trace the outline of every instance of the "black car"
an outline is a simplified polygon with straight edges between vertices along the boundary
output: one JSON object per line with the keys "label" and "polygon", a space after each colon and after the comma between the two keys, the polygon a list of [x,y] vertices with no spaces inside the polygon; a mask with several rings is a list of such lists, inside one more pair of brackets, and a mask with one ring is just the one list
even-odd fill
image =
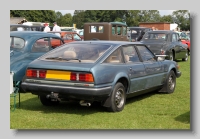
{"label": "black car", "polygon": [[188,59],[188,52],[187,45],[182,43],[180,37],[178,33],[173,31],[167,30],[159,30],[155,31],[150,31],[145,34],[142,39],[141,42],[147,45],[151,51],[157,55],[166,55],[166,59],[172,60],[173,61],[177,59],[182,59],[183,61],[187,61]]}
{"label": "black car", "polygon": [[145,33],[149,31],[153,31],[152,30],[151,28],[143,27],[128,27],[129,40],[133,42],[136,41],[140,41]]}

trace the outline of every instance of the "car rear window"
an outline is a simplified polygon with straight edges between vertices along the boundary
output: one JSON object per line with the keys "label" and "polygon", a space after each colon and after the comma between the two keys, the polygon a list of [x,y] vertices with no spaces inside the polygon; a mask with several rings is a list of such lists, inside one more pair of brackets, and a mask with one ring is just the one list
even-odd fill
{"label": "car rear window", "polygon": [[74,62],[89,63],[93,63],[103,55],[111,46],[112,45],[98,44],[65,44],[65,45],[50,52],[46,54],[42,57],[39,59],[44,60],[52,61],[69,62]]}
{"label": "car rear window", "polygon": [[10,48],[22,49],[24,47],[25,43],[24,39],[17,37],[10,37]]}
{"label": "car rear window", "polygon": [[164,33],[147,33],[143,36],[143,40],[167,40],[168,35]]}

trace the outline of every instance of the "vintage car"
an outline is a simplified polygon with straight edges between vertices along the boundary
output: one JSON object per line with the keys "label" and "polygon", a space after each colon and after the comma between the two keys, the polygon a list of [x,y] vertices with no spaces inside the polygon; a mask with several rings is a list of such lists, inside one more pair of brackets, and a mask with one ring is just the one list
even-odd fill
{"label": "vintage car", "polygon": [[156,91],[168,93],[173,93],[176,86],[176,78],[180,77],[181,73],[179,70],[179,66],[175,61],[165,60],[166,59],[161,60],[151,52],[147,46],[139,42],[111,41],[82,41],[65,44],[35,60],[28,65],[26,72],[26,76],[23,81],[22,86],[25,92],[31,93],[39,96],[41,103],[46,106],[58,104],[61,101],[72,100],[79,102],[81,106],[90,106],[94,102],[99,102],[102,106],[107,107],[109,111],[115,112],[122,111],[124,107],[127,98],[153,91]]}
{"label": "vintage car", "polygon": [[84,40],[102,40],[119,41],[128,41],[127,28],[127,24],[122,22],[93,22],[89,23],[85,23],[84,26]]}
{"label": "vintage car", "polygon": [[[75,41],[82,41],[83,39],[78,33],[71,31],[51,31],[47,33],[60,33],[61,38],[63,39],[65,43],[69,43]],[[57,43],[56,40],[55,43]]]}
{"label": "vintage car", "polygon": [[157,31],[152,31],[146,32],[141,41],[143,43],[147,45],[151,51],[157,55],[166,55],[166,59],[172,60],[173,61],[178,59],[182,59],[182,61],[187,61],[188,59],[188,47],[187,45],[182,43],[178,33],[173,31],[167,30],[155,30]]}
{"label": "vintage car", "polygon": [[188,52],[190,55],[190,36],[188,35],[186,35],[186,37],[181,39],[181,41],[182,43],[187,45],[188,47]]}
{"label": "vintage car", "polygon": [[143,27],[128,27],[128,32],[129,40],[133,42],[134,41],[140,41],[145,33],[149,31],[153,31],[152,30],[151,28]]}
{"label": "vintage car", "polygon": [[56,40],[60,42],[60,45],[64,44],[63,40],[59,37],[55,35],[37,31],[11,31],[10,34],[10,76],[12,76],[14,82],[19,84],[22,80],[25,75],[25,71],[28,64],[35,59],[48,52],[54,48],[56,46],[52,46],[51,42],[54,40]]}

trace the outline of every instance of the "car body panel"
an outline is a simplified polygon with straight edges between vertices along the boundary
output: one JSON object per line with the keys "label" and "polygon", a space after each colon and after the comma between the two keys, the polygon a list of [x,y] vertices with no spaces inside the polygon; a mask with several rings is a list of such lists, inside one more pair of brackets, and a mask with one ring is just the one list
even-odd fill
{"label": "car body panel", "polygon": [[136,41],[140,41],[145,33],[149,31],[153,31],[152,30],[151,28],[143,27],[128,27],[129,41],[133,41],[132,42]]}
{"label": "car body panel", "polygon": [[[143,44],[139,42],[110,41],[81,41],[79,42],[74,42],[67,44],[65,44],[33,61],[28,65],[27,70],[27,74],[22,84],[22,88],[27,92],[31,92],[36,95],[47,95],[51,93],[58,93],[61,98],[69,99],[93,101],[107,102],[106,100],[109,98],[116,84],[119,82],[123,83],[126,91],[127,98],[131,96],[139,95],[141,91],[145,92],[149,92],[150,90],[161,89],[165,83],[167,77],[172,69],[179,78],[181,75],[181,73],[178,69],[177,63],[173,61],[166,60],[160,61],[156,60],[155,55]],[[92,62],[84,61],[84,55],[81,60],[80,56],[84,50],[89,52],[85,55],[90,55],[89,51],[86,49],[90,49],[95,48],[98,52],[99,57]],[[133,56],[133,53],[130,53],[129,48],[133,49],[135,54],[138,56],[139,62],[130,61],[133,59],[127,59],[126,55]],[[64,58],[64,54],[67,52],[71,52],[72,49],[76,54],[77,59],[73,59],[72,57],[68,59]],[[87,75],[91,74],[94,80],[92,81],[82,81],[82,75]],[[148,57],[152,58],[148,60],[144,60],[144,54]],[[103,48],[104,54],[100,55],[100,54]],[[45,76],[39,77],[43,74],[39,72],[45,73]],[[76,50],[81,47],[81,52]],[[32,74],[33,72],[37,72],[38,75]],[[91,60],[91,56],[85,59]],[[71,54],[67,53],[67,57]]]}
{"label": "car body panel", "polygon": [[90,23],[85,23],[84,26],[84,40],[102,40],[119,41],[128,41],[127,28],[127,27],[126,23],[120,22],[92,22]]}
{"label": "car body panel", "polygon": [[[163,54],[161,55],[167,55],[167,57],[165,58],[169,59],[170,55],[170,54],[174,56],[174,60],[178,59],[182,59],[187,58],[187,52],[188,54],[187,45],[183,44],[180,40],[178,33],[173,31],[163,30],[160,30],[156,31],[150,31],[145,34],[142,39],[141,42],[147,45],[151,50],[151,51],[157,55]],[[158,38],[155,37],[158,36]],[[150,37],[152,38],[147,38]]]}
{"label": "car body panel", "polygon": [[64,45],[64,43],[61,38],[56,36],[56,35],[46,33],[37,31],[13,31],[11,32],[10,33],[10,37],[13,38],[21,38],[24,40],[25,44],[23,47],[24,48],[14,48],[16,47],[12,44],[11,43],[10,52],[10,72],[14,72],[14,77],[13,81],[21,81],[25,74],[25,71],[28,64],[32,61],[41,56],[49,51],[53,49],[53,48],[50,44],[48,51],[43,51],[33,52],[32,50],[33,46],[35,43],[36,42],[42,38],[54,38],[60,40]]}

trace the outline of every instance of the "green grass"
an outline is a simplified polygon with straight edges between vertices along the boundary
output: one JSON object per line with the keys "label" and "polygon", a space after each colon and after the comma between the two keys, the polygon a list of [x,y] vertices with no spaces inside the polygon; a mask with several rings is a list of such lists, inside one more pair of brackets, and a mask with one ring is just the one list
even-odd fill
{"label": "green grass", "polygon": [[[159,93],[155,92],[143,95],[128,99],[123,111],[115,113],[107,112],[105,108],[98,105],[93,105],[90,107],[81,107],[78,103],[72,102],[64,102],[60,103],[60,105],[52,107],[46,107],[41,104],[37,96],[30,93],[21,94],[21,106],[16,108],[15,112],[10,111],[10,129],[186,129],[190,130],[190,59],[186,62],[178,61],[182,75],[180,78],[177,78],[177,85],[174,94],[167,94]],[[10,104],[13,104],[13,99],[11,98]],[[18,100],[17,105],[18,107]]]}

